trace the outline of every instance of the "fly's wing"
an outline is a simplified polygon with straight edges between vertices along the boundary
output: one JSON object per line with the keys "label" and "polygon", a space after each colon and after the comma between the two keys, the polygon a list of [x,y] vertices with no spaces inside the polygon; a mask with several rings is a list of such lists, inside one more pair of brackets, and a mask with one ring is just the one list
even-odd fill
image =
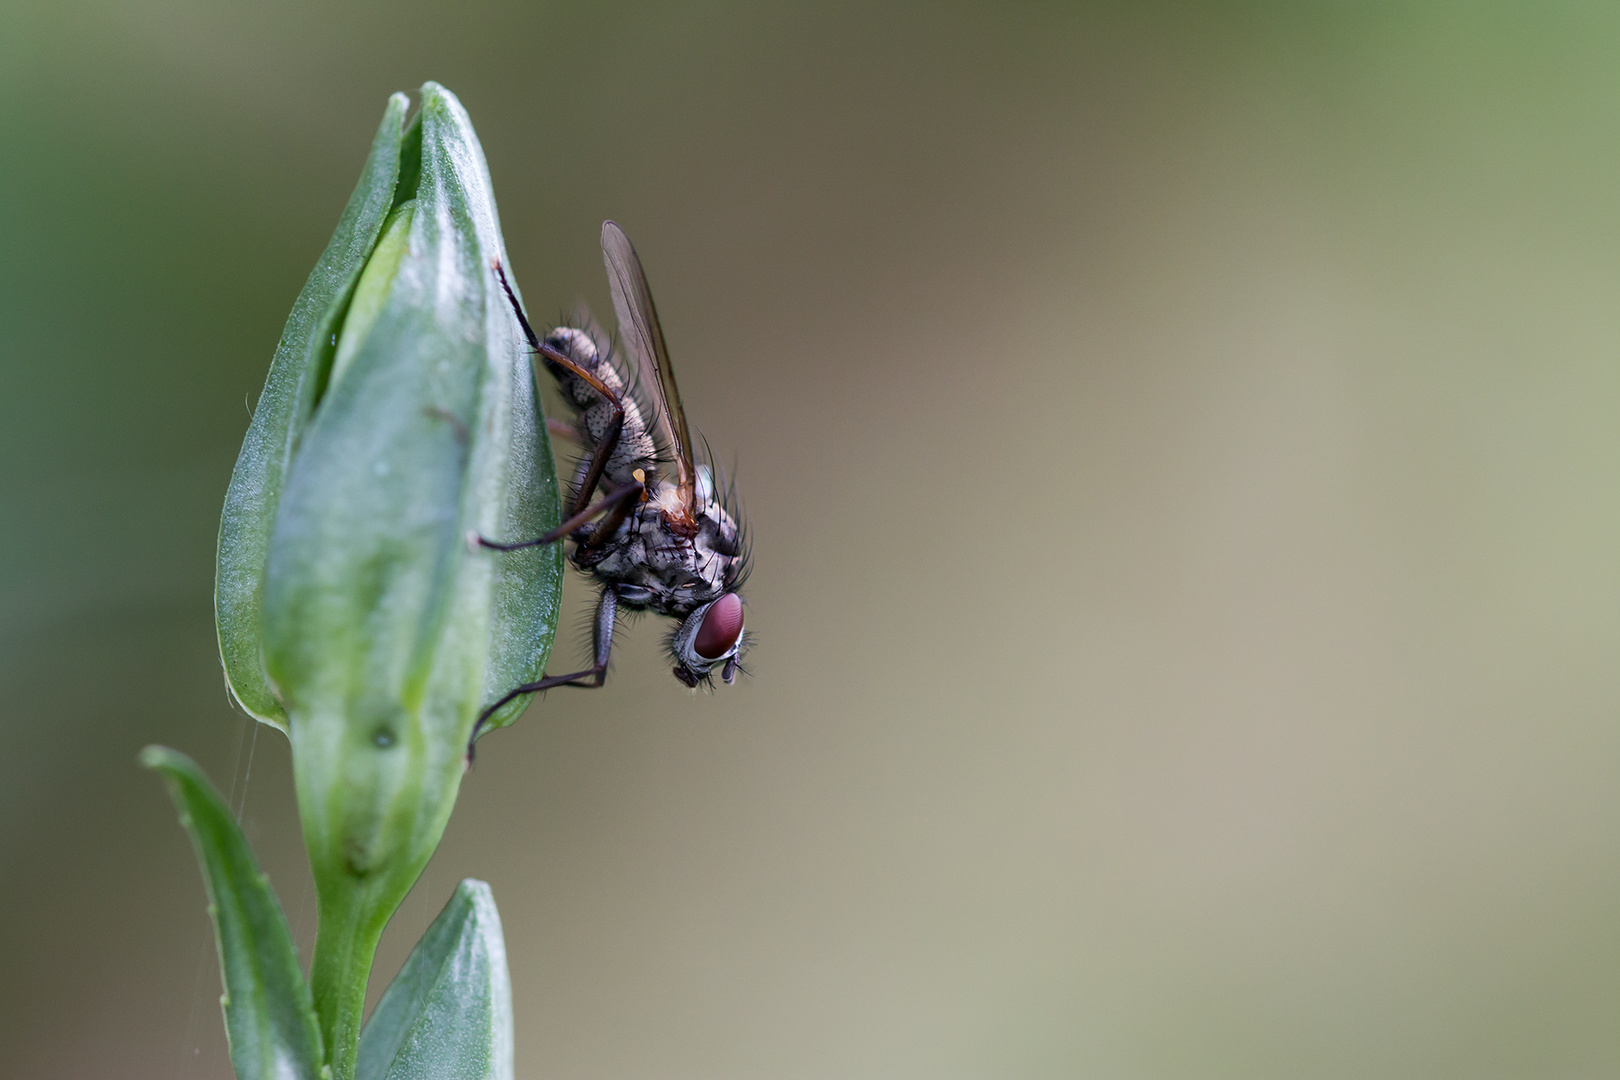
{"label": "fly's wing", "polygon": [[655,442],[673,455],[680,502],[688,520],[695,520],[694,507],[695,481],[691,442],[672,368],[648,284],[635,250],[622,230],[613,221],[603,222],[602,247],[622,343],[635,358],[639,381],[652,406],[650,421]]}

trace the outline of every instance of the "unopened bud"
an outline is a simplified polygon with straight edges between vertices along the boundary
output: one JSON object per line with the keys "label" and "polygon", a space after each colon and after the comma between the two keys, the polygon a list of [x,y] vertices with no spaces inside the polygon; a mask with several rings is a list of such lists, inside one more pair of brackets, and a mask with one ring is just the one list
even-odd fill
{"label": "unopened bud", "polygon": [[[465,111],[448,90],[428,82],[417,116],[406,124],[406,98],[392,98],[359,185],[290,317],[232,479],[221,527],[216,602],[222,655],[231,692],[249,713],[289,733],[303,827],[323,912],[313,983],[323,1026],[332,1014],[320,998],[339,991],[323,973],[323,957],[370,948],[437,845],[458,791],[467,741],[484,704],[542,671],[554,632],[561,578],[561,553],[555,545],[493,559],[469,553],[464,535],[538,535],[559,520],[557,486],[526,350],[492,269],[505,256],[485,160]],[[517,702],[492,718],[491,727],[510,721],[523,706]],[[341,932],[352,938],[342,950],[322,949]]]}

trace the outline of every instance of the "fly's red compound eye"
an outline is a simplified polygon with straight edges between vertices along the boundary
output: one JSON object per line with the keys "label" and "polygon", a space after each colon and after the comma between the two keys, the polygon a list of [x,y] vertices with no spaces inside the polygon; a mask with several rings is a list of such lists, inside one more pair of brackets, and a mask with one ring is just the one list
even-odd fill
{"label": "fly's red compound eye", "polygon": [[727,654],[735,645],[742,631],[744,622],[743,607],[740,597],[734,593],[727,593],[714,603],[705,614],[694,642],[694,651],[704,659],[715,660]]}

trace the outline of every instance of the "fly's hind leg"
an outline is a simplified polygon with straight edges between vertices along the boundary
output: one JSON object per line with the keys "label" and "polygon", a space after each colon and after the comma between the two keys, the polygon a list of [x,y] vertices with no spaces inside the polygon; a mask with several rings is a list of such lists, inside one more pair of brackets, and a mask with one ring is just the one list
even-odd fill
{"label": "fly's hind leg", "polygon": [[474,756],[474,745],[483,726],[495,712],[518,697],[562,686],[572,686],[584,688],[600,688],[604,683],[612,647],[618,602],[618,596],[611,585],[603,588],[599,601],[593,627],[594,665],[590,668],[570,674],[545,677],[535,682],[522,684],[505,694],[481,713],[476,722],[469,739],[466,756],[467,765],[471,766]]}
{"label": "fly's hind leg", "polygon": [[585,509],[618,445],[623,428],[625,413],[623,398],[596,375],[559,350],[541,341],[526,317],[507,279],[501,264],[497,260],[493,265],[501,285],[531,349],[547,360],[581,379],[608,403],[612,410],[608,425],[589,459],[589,464],[575,494],[570,513],[576,515]]}
{"label": "fly's hind leg", "polygon": [[[600,482],[608,462],[617,448],[624,423],[623,399],[595,375],[558,350],[540,341],[511,288],[501,264],[497,261],[493,265],[501,285],[530,347],[547,359],[582,379],[606,400],[613,411],[603,436],[593,451],[588,467],[575,495],[568,520],[540,537],[516,542],[497,542],[472,533],[468,539],[477,545],[494,550],[507,551],[550,544],[566,537],[584,523],[603,513],[610,513],[614,529],[644,490],[643,484],[637,482],[623,486],[592,505],[588,501]],[[593,536],[606,536],[599,529]]]}

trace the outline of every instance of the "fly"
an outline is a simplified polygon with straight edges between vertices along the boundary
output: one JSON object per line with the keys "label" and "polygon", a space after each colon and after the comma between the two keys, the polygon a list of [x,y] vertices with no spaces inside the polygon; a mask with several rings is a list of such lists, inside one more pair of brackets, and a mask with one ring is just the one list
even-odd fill
{"label": "fly", "polygon": [[595,579],[600,591],[593,624],[593,665],[586,669],[516,686],[480,715],[473,737],[490,715],[516,697],[561,686],[600,687],[605,681],[618,611],[652,611],[677,621],[667,643],[675,677],[693,689],[718,674],[726,684],[734,683],[747,640],[740,589],[750,567],[745,532],[735,517],[735,491],[719,491],[711,466],[694,464],[693,445],[655,307],[639,258],[626,235],[613,221],[606,221],[600,237],[623,350],[629,360],[621,366],[600,327],[586,315],[583,328],[557,327],[541,341],[528,321],[498,262],[494,269],[532,351],[540,357],[575,414],[571,435],[586,449],[574,477],[568,518],[557,528],[535,539],[507,542],[472,537],[481,546],[503,552],[569,540],[570,562]]}

